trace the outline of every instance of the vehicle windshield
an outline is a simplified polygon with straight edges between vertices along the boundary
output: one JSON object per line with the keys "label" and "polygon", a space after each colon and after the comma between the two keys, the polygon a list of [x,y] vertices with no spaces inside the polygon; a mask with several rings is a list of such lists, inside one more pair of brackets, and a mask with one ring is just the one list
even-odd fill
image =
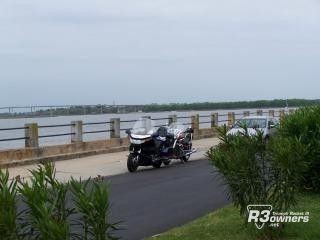
{"label": "vehicle windshield", "polygon": [[253,118],[251,119],[242,119],[237,121],[234,126],[236,128],[245,128],[243,127],[252,128],[266,128],[267,121],[266,120],[266,119]]}
{"label": "vehicle windshield", "polygon": [[158,129],[154,127],[155,125],[153,121],[149,118],[145,117],[142,117],[134,123],[132,130],[131,128],[131,132],[132,134],[141,135],[150,135],[154,133],[154,132]]}

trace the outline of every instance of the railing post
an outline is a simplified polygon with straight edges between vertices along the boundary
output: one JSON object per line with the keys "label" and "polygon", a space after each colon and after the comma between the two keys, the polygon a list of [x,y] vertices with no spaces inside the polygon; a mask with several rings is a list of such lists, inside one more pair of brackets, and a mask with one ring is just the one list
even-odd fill
{"label": "railing post", "polygon": [[273,118],[275,115],[275,111],[273,110],[269,110],[269,116]]}
{"label": "railing post", "polygon": [[110,121],[110,138],[120,138],[120,118],[111,118]]}
{"label": "railing post", "polygon": [[177,117],[174,113],[173,115],[169,115],[168,118],[168,125],[169,127],[172,123],[176,123],[177,121]]}
{"label": "railing post", "polygon": [[244,117],[246,117],[250,116],[250,111],[244,111],[243,114]]}
{"label": "railing post", "polygon": [[228,112],[228,125],[229,127],[233,125],[235,122],[235,113],[233,112]]}
{"label": "railing post", "polygon": [[39,148],[39,141],[38,128],[38,124],[36,123],[32,123],[28,124],[25,124],[25,147]]}
{"label": "railing post", "polygon": [[257,116],[262,116],[263,114],[263,110],[259,109],[257,111]]}
{"label": "railing post", "polygon": [[194,139],[198,139],[199,137],[199,114],[197,114],[192,116],[191,117],[191,126],[193,129],[193,130],[194,134],[193,132]]}
{"label": "railing post", "polygon": [[71,124],[71,143],[76,143],[83,142],[83,122],[81,121],[72,121]]}
{"label": "railing post", "polygon": [[211,116],[211,128],[218,127],[218,113],[212,113]]}

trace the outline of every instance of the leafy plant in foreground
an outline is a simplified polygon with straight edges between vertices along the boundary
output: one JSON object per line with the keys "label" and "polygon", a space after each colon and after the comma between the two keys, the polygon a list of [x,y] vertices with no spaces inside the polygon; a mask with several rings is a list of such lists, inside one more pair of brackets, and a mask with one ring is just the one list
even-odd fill
{"label": "leafy plant in foreground", "polygon": [[[32,240],[36,239],[43,240],[59,240],[80,239],[85,240],[92,239],[97,240],[118,239],[112,236],[112,231],[118,229],[117,224],[112,224],[108,221],[109,203],[109,191],[107,185],[102,182],[88,180],[84,182],[79,182],[73,179],[70,183],[64,183],[57,180],[56,175],[56,171],[53,163],[47,162],[30,171],[31,175],[30,180],[23,182],[9,179],[9,172],[0,170],[0,239],[13,240]],[[83,227],[83,231],[76,228],[74,224],[76,218],[77,224]],[[70,204],[76,208],[72,208],[67,205],[67,200],[70,200]]]}
{"label": "leafy plant in foreground", "polygon": [[17,188],[17,183],[16,179],[10,180],[9,178],[9,174],[8,170],[4,171],[0,169],[0,235],[2,239],[13,240],[19,239],[19,230],[17,222],[18,218],[17,208],[16,204]]}
{"label": "leafy plant in foreground", "polygon": [[82,235],[84,240],[90,239],[99,240],[119,239],[111,235],[113,231],[118,229],[117,224],[109,223],[108,219],[109,203],[109,197],[108,186],[101,182],[86,180],[88,181],[77,181],[72,179],[70,183],[72,188],[71,189],[74,197],[74,201],[77,209],[77,211],[80,215],[80,219],[78,221],[84,231]]}
{"label": "leafy plant in foreground", "polygon": [[317,106],[301,108],[297,110],[293,113],[284,117],[281,121],[279,130],[279,134],[282,139],[287,138],[298,138],[305,149],[304,159],[308,165],[308,166],[303,175],[303,179],[299,185],[304,189],[311,190],[316,192],[320,192],[320,107],[318,104]]}
{"label": "leafy plant in foreground", "polygon": [[24,219],[25,233],[27,235],[32,239],[57,240],[70,239],[70,225],[68,222],[68,217],[72,214],[73,210],[66,207],[66,196],[68,189],[68,185],[56,181],[54,163],[45,163],[43,166],[39,165],[37,169],[31,171],[31,182],[26,182],[22,183],[19,189],[20,193],[22,194],[23,200],[27,206],[26,214]]}
{"label": "leafy plant in foreground", "polygon": [[[278,137],[270,140],[268,145],[263,137],[263,133],[258,131],[256,135],[250,135],[245,128],[242,134],[234,135],[227,135],[226,127],[219,129],[220,144],[215,148],[211,148],[207,153],[208,156],[216,170],[220,172],[229,188],[230,196],[235,206],[239,207],[240,213],[247,220],[247,206],[251,204],[268,204],[272,205],[274,210],[279,212],[288,210],[288,208],[296,203],[296,194],[298,190],[297,186],[301,180],[302,174],[306,167],[306,163],[303,157],[306,151],[299,138],[282,139]],[[266,227],[264,232],[266,239],[270,239],[274,233]]]}

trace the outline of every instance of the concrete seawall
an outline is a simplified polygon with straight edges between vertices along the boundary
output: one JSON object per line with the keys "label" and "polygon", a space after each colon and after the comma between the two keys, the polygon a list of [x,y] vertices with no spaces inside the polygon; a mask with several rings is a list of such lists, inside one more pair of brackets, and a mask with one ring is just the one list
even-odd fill
{"label": "concrete seawall", "polygon": [[[121,123],[131,122],[132,123],[137,120],[127,120],[121,121],[120,118],[112,118],[107,122],[102,122],[84,123],[81,121],[73,121],[69,124],[40,126],[36,123],[27,124],[23,127],[18,129],[24,129],[26,135],[21,139],[25,139],[25,148],[4,150],[0,150],[0,167],[6,167],[40,162],[49,160],[54,161],[64,160],[84,157],[101,154],[123,151],[128,149],[129,145],[129,139],[121,137],[120,132],[126,130],[121,125]],[[188,117],[177,117],[177,115],[170,115],[166,118],[158,118],[153,119],[149,116],[144,116],[145,119],[158,120],[167,120],[166,126],[176,122],[180,118],[190,120],[190,124],[194,131],[193,136],[194,140],[206,138],[217,137],[217,128],[220,122],[229,126],[233,125],[238,117],[249,116],[250,114],[259,115],[267,115],[271,117],[276,117],[274,110],[264,111],[259,109],[252,113],[248,111],[241,113],[229,112],[225,114],[212,113],[207,116],[200,116],[198,113]],[[51,146],[39,146],[39,138],[60,136],[67,135],[71,136],[71,143]],[[71,127],[71,132],[67,133],[46,135],[39,136],[39,128],[57,127],[66,126]],[[83,134],[96,133],[98,132],[110,132],[110,138],[105,140],[87,141],[83,141]],[[108,129],[89,132],[83,129],[83,125],[92,125],[95,124],[110,124]],[[286,114],[285,110],[280,109],[277,117],[281,118]],[[202,123],[208,124],[211,128],[199,128]],[[204,117],[209,118],[209,121],[200,121]],[[1,130],[13,130],[18,128],[9,128]],[[221,121],[220,117],[228,117]],[[294,109],[290,109],[288,113],[294,111]],[[14,139],[1,139],[4,140],[16,140]]]}

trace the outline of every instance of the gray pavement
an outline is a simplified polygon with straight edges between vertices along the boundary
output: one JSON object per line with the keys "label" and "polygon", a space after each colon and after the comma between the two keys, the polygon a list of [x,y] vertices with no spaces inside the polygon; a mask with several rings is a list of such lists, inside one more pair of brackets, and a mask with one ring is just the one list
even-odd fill
{"label": "gray pavement", "polygon": [[[110,184],[111,190],[111,219],[115,221],[122,221],[125,229],[115,233],[123,239],[133,240],[144,239],[144,238],[159,234],[172,228],[186,223],[207,213],[228,204],[226,189],[218,173],[214,171],[208,160],[205,159],[205,152],[212,146],[218,144],[218,139],[214,138],[209,138],[194,141],[194,146],[199,150],[191,158],[189,162],[183,164],[179,161],[174,161],[168,166],[164,166],[159,169],[154,169],[151,167],[142,167],[135,173],[127,173],[126,160],[128,152],[122,152],[99,155],[83,158],[61,161],[56,162],[57,176],[61,181],[66,181],[72,177],[85,179],[99,175],[104,176],[104,180]],[[11,177],[19,175],[26,180],[29,176],[28,169],[33,169],[37,165],[29,165],[9,168]]]}
{"label": "gray pavement", "polygon": [[115,221],[120,220],[124,221],[126,229],[117,233],[122,239],[135,240],[141,239],[162,233],[174,227],[184,224],[225,205],[229,202],[227,198],[226,188],[223,184],[221,177],[213,169],[208,160],[200,160],[198,161],[192,161],[185,164],[178,163],[158,169],[147,169],[134,173],[130,173],[109,177],[105,180],[111,184],[111,200],[112,204],[111,213]]}

